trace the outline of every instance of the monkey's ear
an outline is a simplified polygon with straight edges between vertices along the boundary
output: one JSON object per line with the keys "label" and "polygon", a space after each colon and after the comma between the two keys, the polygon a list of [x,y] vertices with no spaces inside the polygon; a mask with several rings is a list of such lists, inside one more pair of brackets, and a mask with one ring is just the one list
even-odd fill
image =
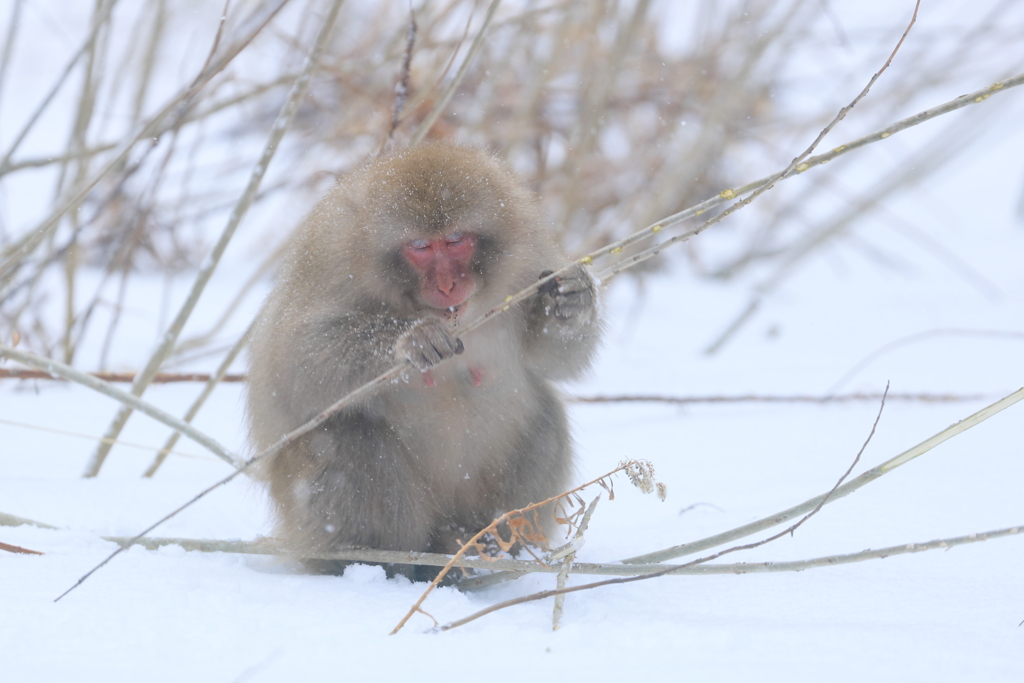
{"label": "monkey's ear", "polygon": [[[550,296],[558,295],[559,289],[557,278],[553,278],[542,285],[539,290],[539,294],[546,294]],[[550,275],[554,272],[550,270],[546,270],[541,273],[539,279],[542,280]]]}

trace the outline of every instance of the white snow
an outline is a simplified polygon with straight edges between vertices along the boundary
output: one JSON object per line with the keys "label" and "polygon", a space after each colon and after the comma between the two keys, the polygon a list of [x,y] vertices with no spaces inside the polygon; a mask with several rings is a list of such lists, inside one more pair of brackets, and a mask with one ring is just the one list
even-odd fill
{"label": "white snow", "polygon": [[[274,558],[186,552],[177,547],[127,551],[56,605],[51,601],[115,548],[100,535],[132,535],[228,472],[224,464],[184,440],[178,446],[197,457],[173,457],[152,481],[138,478],[151,455],[117,447],[97,480],[78,478],[92,447],[88,441],[0,424],[0,510],[56,525],[62,530],[1,527],[0,540],[47,553],[42,556],[0,554],[0,630],[6,680],[236,680],[283,680],[302,674],[320,678],[414,674],[430,680],[469,675],[519,676],[523,666],[550,674],[615,678],[662,674],[721,680],[825,677],[853,681],[871,675],[912,680],[1019,680],[1023,673],[1024,539],[1013,537],[969,546],[790,574],[663,578],[568,596],[561,631],[551,632],[550,600],[511,608],[445,634],[428,634],[430,619],[417,615],[399,636],[386,635],[423,589],[403,579],[387,580],[379,568],[353,567],[342,577],[309,576]],[[591,380],[569,391],[585,394],[823,393],[867,352],[911,332],[942,328],[1018,330],[1024,317],[1024,288],[1019,263],[1024,236],[998,203],[972,210],[971,224],[948,239],[1001,290],[992,302],[924,258],[912,274],[880,272],[876,265],[854,261],[838,275],[822,259],[801,272],[723,352],[709,360],[699,351],[743,303],[743,292],[670,274],[649,280],[641,296],[622,278],[610,288],[606,309],[612,328]],[[764,516],[827,490],[848,465],[870,428],[877,406],[868,403],[821,406],[748,404],[678,408],[647,404],[573,405],[579,456],[579,479],[592,478],[630,456],[651,459],[670,490],[665,504],[618,481],[616,500],[598,506],[580,561],[611,561],[691,540]],[[966,534],[1024,523],[1021,409],[1018,405],[830,507],[790,537],[730,560],[796,559]],[[946,336],[926,339],[883,355],[850,382],[848,389],[880,391],[888,379],[894,391],[985,393],[986,400],[937,405],[891,402],[857,472],[902,451],[1022,384],[1024,361],[1021,339]],[[9,380],[0,385],[1,419],[90,433],[99,431],[116,409],[113,403],[74,386]],[[238,481],[211,495],[158,530],[160,536],[251,539],[270,530],[262,493]],[[442,623],[496,602],[553,586],[553,576],[534,576],[469,595],[441,588],[425,606]],[[220,387],[195,424],[231,448],[244,450],[240,388]],[[155,386],[145,396],[166,410],[183,413],[197,386]],[[167,430],[136,415],[122,438],[158,446]]]}
{"label": "white snow", "polygon": [[[44,552],[42,556],[0,553],[0,681],[462,680],[793,680],[1024,681],[1024,536],[798,573],[668,577],[570,594],[559,632],[551,631],[552,599],[502,610],[447,633],[430,633],[431,619],[417,614],[398,636],[387,635],[425,587],[368,566],[352,566],[342,577],[310,576],[289,562],[269,557],[132,548],[57,603],[52,601],[117,547],[100,536],[133,535],[226,474],[229,467],[184,438],[155,479],[140,478],[153,452],[117,446],[96,479],[80,478],[95,442],[13,424],[99,435],[118,407],[105,397],[59,382],[1,380],[0,385],[0,511],[59,526],[59,530],[0,526],[0,541]],[[888,210],[927,232],[991,283],[978,288],[924,249],[897,236],[886,222],[860,224],[856,234],[900,257],[895,267],[880,265],[843,241],[830,246],[797,270],[722,351],[710,357],[702,351],[746,305],[754,279],[715,284],[675,267],[638,283],[622,276],[610,283],[603,306],[610,327],[596,368],[567,394],[822,395],[870,353],[913,334],[941,331],[882,353],[839,391],[925,392],[984,395],[958,403],[890,402],[854,476],[904,450],[1024,384],[1024,227],[1012,207],[1021,193],[1024,129],[1006,120],[977,137],[956,166],[886,201]],[[879,405],[867,402],[828,405],[745,403],[730,405],[572,404],[579,481],[595,478],[626,458],[649,458],[669,490],[666,503],[640,493],[619,477],[614,501],[602,500],[590,524],[579,561],[609,562],[693,540],[766,516],[828,490],[850,463],[869,432]],[[794,560],[955,536],[1024,524],[1024,405],[1019,404],[832,505],[786,539],[720,561]],[[243,479],[216,491],[151,534],[168,537],[254,539],[271,531],[266,500],[259,489]],[[189,276],[174,278],[163,313],[164,279],[139,275],[133,278],[114,354],[118,367],[138,368],[189,287]],[[442,624],[491,604],[555,586],[553,575],[535,575],[469,594],[442,587],[423,606]],[[237,452],[245,453],[241,387],[221,385],[194,425]],[[185,336],[213,323],[249,272],[217,271]],[[144,398],[175,414],[183,414],[200,386],[155,385]],[[124,441],[160,448],[168,429],[136,413],[121,436]],[[898,164],[908,144],[900,135],[871,162],[887,170]],[[50,199],[37,187],[11,215],[36,216]],[[1024,92],[993,96],[984,106],[1020,111]],[[257,293],[231,321],[239,332],[255,312]],[[710,249],[730,229],[724,224],[697,238]],[[833,134],[845,139],[860,135],[863,120]],[[101,340],[91,340],[84,358],[95,359]],[[861,167],[858,187],[871,187],[872,176]]]}

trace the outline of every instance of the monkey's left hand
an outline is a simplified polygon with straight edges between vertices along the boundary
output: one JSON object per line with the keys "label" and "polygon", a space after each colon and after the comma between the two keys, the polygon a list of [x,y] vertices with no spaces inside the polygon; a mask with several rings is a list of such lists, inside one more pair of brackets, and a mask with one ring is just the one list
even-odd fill
{"label": "monkey's left hand", "polygon": [[[546,315],[552,315],[559,320],[576,322],[578,324],[586,324],[592,322],[595,317],[596,288],[592,278],[582,265],[577,264],[568,274],[554,278],[542,285],[539,291],[540,302]],[[547,270],[540,275],[541,280],[550,275],[553,271]]]}

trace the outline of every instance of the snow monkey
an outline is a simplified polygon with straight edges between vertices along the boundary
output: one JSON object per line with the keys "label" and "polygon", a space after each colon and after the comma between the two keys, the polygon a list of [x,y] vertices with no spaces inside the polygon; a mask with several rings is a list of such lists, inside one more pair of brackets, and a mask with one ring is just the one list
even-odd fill
{"label": "snow monkey", "polygon": [[[461,339],[458,324],[478,316],[567,262],[538,216],[531,193],[500,162],[473,148],[434,143],[376,159],[346,177],[322,199],[295,234],[277,279],[251,339],[248,408],[252,446],[259,452],[354,389],[404,360],[413,364],[406,376],[346,409],[263,464],[258,474],[268,487],[278,521],[277,534],[299,558],[349,545],[392,550],[448,552],[503,512],[546,499],[566,489],[573,457],[565,412],[549,381],[576,377],[590,364],[600,332],[594,282],[582,266]],[[340,572],[346,562],[307,561],[313,571]]]}

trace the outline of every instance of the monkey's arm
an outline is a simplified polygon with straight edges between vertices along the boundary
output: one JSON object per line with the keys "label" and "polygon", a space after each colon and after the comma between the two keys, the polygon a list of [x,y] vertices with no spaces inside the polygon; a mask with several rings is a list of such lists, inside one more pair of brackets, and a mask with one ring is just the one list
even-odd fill
{"label": "monkey's arm", "polygon": [[[528,321],[526,350],[530,361],[544,376],[553,379],[566,379],[576,377],[590,364],[601,333],[601,327],[596,304],[597,295],[595,283],[584,267],[578,265],[569,274],[550,281],[543,286],[531,304]],[[546,271],[541,277],[548,275],[551,271]]]}
{"label": "monkey's arm", "polygon": [[[263,372],[275,401],[287,410],[295,426],[317,414],[348,393],[405,360],[410,360],[418,370],[425,370],[432,365],[461,351],[463,346],[449,334],[443,321],[437,317],[415,318],[397,318],[386,312],[376,313],[353,312],[341,315],[307,316],[292,332],[295,343],[288,345],[278,343],[273,345],[280,351],[272,362],[273,376]],[[282,330],[277,330],[276,336],[287,334]]]}

